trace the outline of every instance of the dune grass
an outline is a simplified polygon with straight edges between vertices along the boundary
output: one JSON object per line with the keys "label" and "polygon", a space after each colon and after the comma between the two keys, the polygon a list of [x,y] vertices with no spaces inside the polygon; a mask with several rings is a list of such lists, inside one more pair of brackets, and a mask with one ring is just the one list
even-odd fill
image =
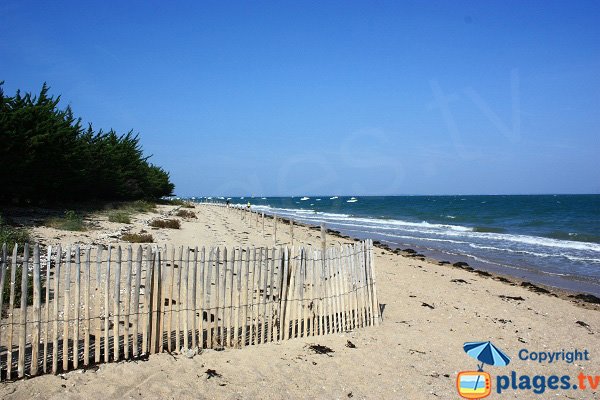
{"label": "dune grass", "polygon": [[83,216],[72,210],[67,210],[62,217],[55,217],[51,218],[46,221],[46,225],[57,229],[71,231],[83,231],[87,229],[86,225],[83,220]]}
{"label": "dune grass", "polygon": [[141,234],[132,233],[129,233],[122,235],[121,239],[128,242],[133,243],[151,243],[153,242],[153,238],[151,234],[139,233]]}
{"label": "dune grass", "polygon": [[162,228],[179,229],[180,227],[180,221],[175,219],[166,219],[162,220],[154,220],[150,222],[150,226],[156,228]]}

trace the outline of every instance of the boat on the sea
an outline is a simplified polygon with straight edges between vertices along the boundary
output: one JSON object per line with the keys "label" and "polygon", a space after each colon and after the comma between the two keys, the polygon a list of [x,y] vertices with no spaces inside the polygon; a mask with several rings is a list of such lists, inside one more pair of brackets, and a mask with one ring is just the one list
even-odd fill
{"label": "boat on the sea", "polygon": [[358,201],[359,200],[354,197],[351,197],[350,199],[345,202],[352,203],[354,203]]}
{"label": "boat on the sea", "polygon": [[329,200],[333,200],[338,199],[338,196],[334,196],[329,198],[331,199]]}
{"label": "boat on the sea", "polygon": [[306,197],[303,197],[299,200],[304,201],[308,200],[311,198],[304,196]]}

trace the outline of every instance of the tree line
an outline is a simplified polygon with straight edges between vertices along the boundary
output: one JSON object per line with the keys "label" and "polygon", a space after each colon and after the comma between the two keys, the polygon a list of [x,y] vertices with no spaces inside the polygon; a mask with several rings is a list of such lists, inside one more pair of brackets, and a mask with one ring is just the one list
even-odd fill
{"label": "tree line", "polygon": [[173,194],[174,186],[170,180],[168,172],[148,161],[149,157],[144,155],[138,136],[131,131],[120,136],[113,129],[107,132],[95,131],[90,123],[87,127],[82,126],[81,118],[76,118],[69,106],[59,108],[60,96],[54,97],[49,95],[49,87],[44,83],[37,97],[29,93],[23,95],[18,90],[14,96],[5,95],[0,81],[0,203],[28,204],[58,203],[67,201],[155,199]]}

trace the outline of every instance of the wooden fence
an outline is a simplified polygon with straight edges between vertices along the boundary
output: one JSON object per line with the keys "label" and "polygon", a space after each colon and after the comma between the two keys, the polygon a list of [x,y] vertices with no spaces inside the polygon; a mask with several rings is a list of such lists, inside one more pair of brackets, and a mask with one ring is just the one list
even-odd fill
{"label": "wooden fence", "polygon": [[0,381],[76,369],[98,363],[143,357],[157,352],[245,346],[300,337],[329,334],[379,324],[380,314],[376,291],[372,241],[366,241],[323,250],[278,248],[172,248],[152,246],[94,248],[77,246],[41,248],[37,245],[1,249],[0,292]]}

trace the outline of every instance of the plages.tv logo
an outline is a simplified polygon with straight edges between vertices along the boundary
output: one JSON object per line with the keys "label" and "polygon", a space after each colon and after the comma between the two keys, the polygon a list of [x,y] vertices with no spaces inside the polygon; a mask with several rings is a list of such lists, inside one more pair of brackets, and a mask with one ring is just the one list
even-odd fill
{"label": "plages.tv logo", "polygon": [[463,346],[464,351],[479,362],[477,371],[463,371],[458,374],[456,384],[457,389],[460,396],[467,399],[481,399],[487,397],[491,393],[492,387],[491,375],[483,370],[485,364],[496,366],[505,366],[510,363],[510,359],[505,353],[495,346],[489,341],[484,342],[466,342]]}

